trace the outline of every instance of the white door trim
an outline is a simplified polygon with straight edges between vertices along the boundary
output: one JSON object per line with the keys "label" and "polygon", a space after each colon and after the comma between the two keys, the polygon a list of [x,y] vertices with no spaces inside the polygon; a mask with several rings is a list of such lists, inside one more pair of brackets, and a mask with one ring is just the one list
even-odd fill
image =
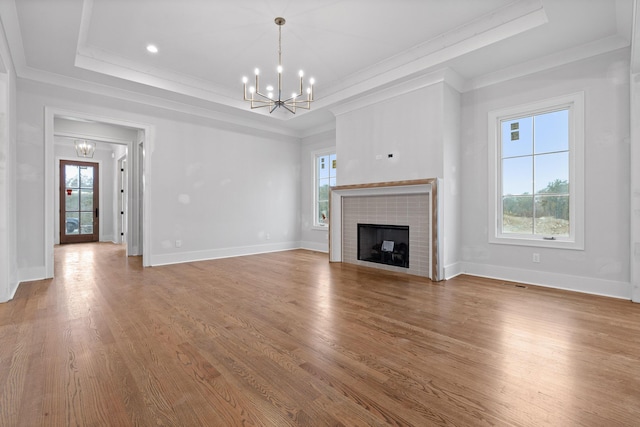
{"label": "white door trim", "polygon": [[[54,274],[54,249],[55,231],[54,206],[55,184],[54,133],[54,117],[59,116],[75,117],[93,121],[139,129],[143,131],[145,136],[144,143],[144,153],[142,161],[143,170],[139,172],[144,176],[144,191],[142,197],[143,222],[142,226],[143,242],[142,262],[143,266],[150,266],[150,255],[149,251],[151,230],[148,214],[149,208],[150,192],[152,188],[150,178],[151,165],[150,156],[153,151],[154,129],[150,124],[132,122],[127,120],[113,118],[53,107],[45,106],[44,113],[45,150],[44,157],[44,237],[44,256],[45,278],[52,278]],[[138,150],[138,141],[128,142],[128,150],[129,156],[137,156]],[[138,167],[138,161],[127,162],[129,176],[134,176],[133,169]]]}

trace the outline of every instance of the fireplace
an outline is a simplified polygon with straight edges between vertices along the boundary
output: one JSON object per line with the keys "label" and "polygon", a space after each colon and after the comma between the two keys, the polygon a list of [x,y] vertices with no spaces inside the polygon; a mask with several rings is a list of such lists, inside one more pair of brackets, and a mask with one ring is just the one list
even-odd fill
{"label": "fireplace", "polygon": [[[342,261],[379,269],[429,277],[429,248],[430,224],[428,215],[429,207],[429,199],[427,194],[393,194],[357,196],[346,196],[342,201]],[[359,229],[362,236],[362,231],[359,225],[379,225],[370,230],[372,237],[366,238],[362,244],[358,242]],[[404,230],[404,236],[400,236],[398,229],[389,225],[408,227],[410,233]],[[367,255],[364,251],[373,251],[373,254]],[[384,231],[378,227],[387,227]]]}
{"label": "fireplace", "polygon": [[[430,179],[369,184],[358,184],[333,187],[330,194],[329,256],[330,262],[344,262],[396,272],[427,277],[435,281],[442,280],[443,272],[438,251],[442,225],[437,221],[439,209],[437,185],[438,179]],[[385,238],[375,237],[376,242],[367,243],[368,248],[361,249],[358,240],[358,224],[378,225],[385,224],[401,225],[409,228],[407,247],[405,259],[400,263],[401,256],[393,251],[399,252],[401,240],[396,237]],[[363,261],[364,250],[370,250],[379,243],[380,258],[389,258],[402,265]],[[393,250],[390,243],[383,244],[385,240],[393,243]],[[376,258],[375,253],[367,258]]]}
{"label": "fireplace", "polygon": [[364,224],[358,223],[357,236],[357,240],[358,250],[357,259],[363,261],[409,268],[409,226],[374,224]]}

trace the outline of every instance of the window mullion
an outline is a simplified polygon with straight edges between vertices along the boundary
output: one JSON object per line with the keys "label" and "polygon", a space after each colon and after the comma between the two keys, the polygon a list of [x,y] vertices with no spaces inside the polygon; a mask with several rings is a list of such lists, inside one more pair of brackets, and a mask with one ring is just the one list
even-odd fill
{"label": "window mullion", "polygon": [[532,118],[532,182],[532,230],[533,236],[536,236],[536,193],[535,189],[536,185],[536,129],[536,117],[535,114]]}

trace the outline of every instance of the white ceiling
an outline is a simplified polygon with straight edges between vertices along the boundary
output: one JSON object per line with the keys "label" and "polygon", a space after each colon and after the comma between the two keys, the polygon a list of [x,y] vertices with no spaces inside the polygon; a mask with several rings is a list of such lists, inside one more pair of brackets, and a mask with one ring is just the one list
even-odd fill
{"label": "white ceiling", "polygon": [[[331,108],[381,88],[390,88],[402,82],[445,71],[449,82],[463,92],[474,88],[607,51],[631,45],[634,0],[206,0],[2,0],[0,14],[17,73],[21,77],[132,99],[140,99],[160,105],[164,103],[222,117],[271,123],[297,130],[321,123],[331,117]],[[313,110],[295,115],[281,111],[249,110],[248,104],[242,101],[242,76],[252,76],[254,67],[262,69],[261,82],[276,81],[278,29],[273,20],[279,15],[288,20],[282,29],[283,81],[285,88],[296,84],[298,68],[316,79]],[[157,44],[160,53],[152,55],[145,50],[148,43]]]}

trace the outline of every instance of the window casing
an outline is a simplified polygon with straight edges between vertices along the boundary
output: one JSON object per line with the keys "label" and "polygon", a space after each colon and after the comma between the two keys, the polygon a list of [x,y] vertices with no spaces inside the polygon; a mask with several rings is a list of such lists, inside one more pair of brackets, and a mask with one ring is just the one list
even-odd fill
{"label": "window casing", "polygon": [[489,242],[494,243],[573,249],[584,249],[584,94],[579,93],[496,111],[489,112]]}
{"label": "window casing", "polygon": [[336,186],[336,154],[334,151],[314,152],[314,227],[327,227],[329,223],[329,193],[330,187]]}

